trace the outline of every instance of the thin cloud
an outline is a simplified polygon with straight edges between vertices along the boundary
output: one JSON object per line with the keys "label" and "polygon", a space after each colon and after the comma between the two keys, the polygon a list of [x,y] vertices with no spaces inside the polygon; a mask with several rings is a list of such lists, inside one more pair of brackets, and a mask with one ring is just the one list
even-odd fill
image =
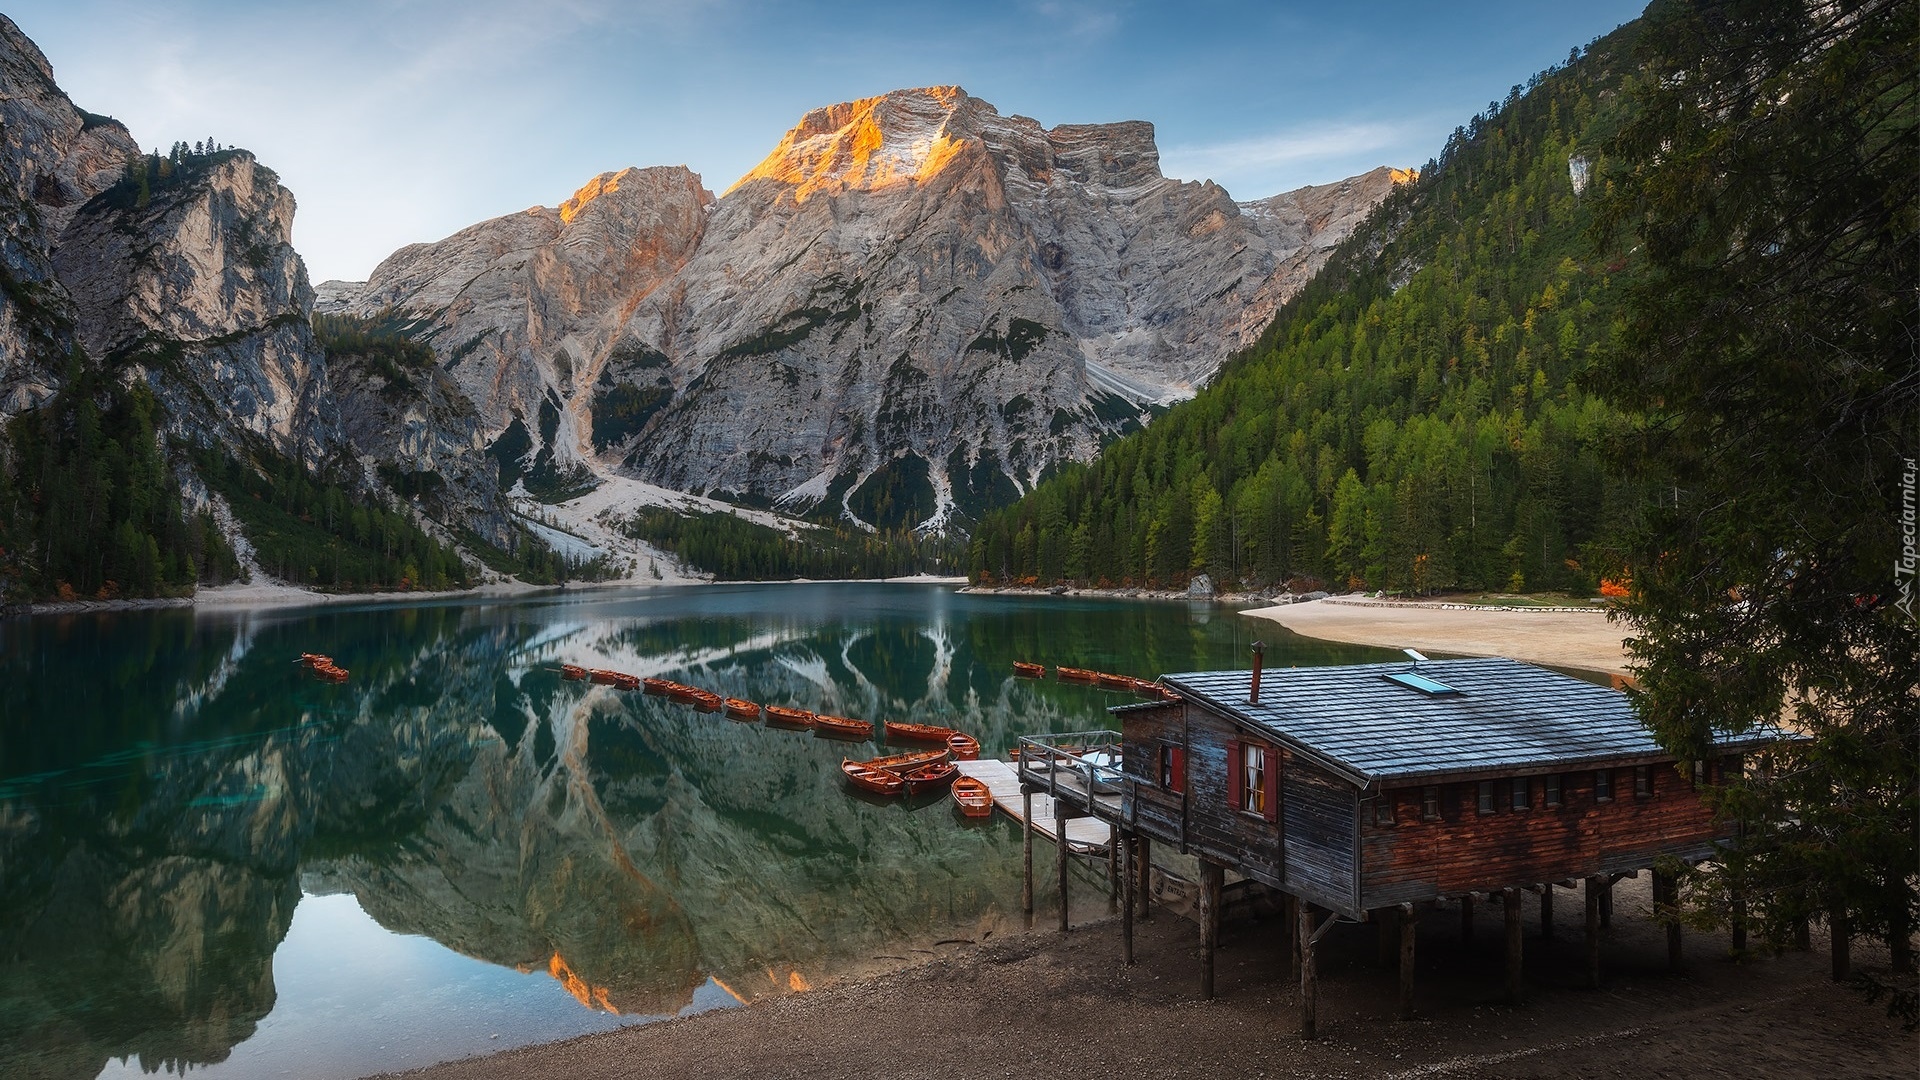
{"label": "thin cloud", "polygon": [[1170,175],[1197,178],[1209,178],[1286,170],[1306,164],[1347,159],[1395,149],[1423,127],[1406,123],[1360,122],[1336,126],[1292,131],[1218,143],[1169,147],[1162,154],[1164,170]]}

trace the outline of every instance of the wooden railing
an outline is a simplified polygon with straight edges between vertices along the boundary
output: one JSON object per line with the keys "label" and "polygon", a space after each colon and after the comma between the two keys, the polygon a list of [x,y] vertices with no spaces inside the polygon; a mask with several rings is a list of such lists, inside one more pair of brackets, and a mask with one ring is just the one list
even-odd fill
{"label": "wooden railing", "polygon": [[[1125,792],[1126,778],[1123,769],[1121,733],[1109,730],[1090,731],[1022,736],[1019,741],[1020,759],[1017,772],[1024,782],[1044,782],[1049,797],[1060,798],[1061,772],[1079,781],[1089,810],[1097,807],[1102,785],[1109,789],[1106,793],[1118,796]],[[1070,787],[1068,793],[1078,799],[1083,793]]]}

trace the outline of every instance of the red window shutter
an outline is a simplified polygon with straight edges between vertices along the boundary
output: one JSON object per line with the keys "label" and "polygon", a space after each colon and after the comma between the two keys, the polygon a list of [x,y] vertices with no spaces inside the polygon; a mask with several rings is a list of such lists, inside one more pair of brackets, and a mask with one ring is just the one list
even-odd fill
{"label": "red window shutter", "polygon": [[1280,782],[1280,755],[1277,748],[1268,747],[1264,749],[1264,817],[1269,821],[1278,821],[1278,816]]}
{"label": "red window shutter", "polygon": [[1171,747],[1172,782],[1170,790],[1180,794],[1185,791],[1185,764],[1183,747]]}
{"label": "red window shutter", "polygon": [[1227,745],[1227,787],[1228,801],[1231,808],[1239,809],[1244,805],[1243,800],[1244,767],[1241,743],[1237,740],[1228,740]]}

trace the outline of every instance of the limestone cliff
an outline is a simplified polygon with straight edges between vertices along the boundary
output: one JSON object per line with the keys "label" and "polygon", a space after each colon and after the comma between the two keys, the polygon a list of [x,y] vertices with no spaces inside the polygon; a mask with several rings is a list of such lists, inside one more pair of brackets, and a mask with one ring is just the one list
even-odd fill
{"label": "limestone cliff", "polygon": [[1058,461],[1087,459],[1105,439],[1143,420],[1149,408],[1183,397],[1254,336],[1394,182],[1389,170],[1242,205],[1214,184],[1163,177],[1149,123],[1042,127],[947,86],[903,91],[809,112],[756,168],[715,201],[685,169],[630,170],[597,178],[558,209],[537,208],[394,253],[365,284],[326,283],[330,305],[368,318],[389,314],[430,340],[493,433],[509,433],[527,468],[614,467],[667,487],[855,516],[877,525],[933,524],[1010,499]]}

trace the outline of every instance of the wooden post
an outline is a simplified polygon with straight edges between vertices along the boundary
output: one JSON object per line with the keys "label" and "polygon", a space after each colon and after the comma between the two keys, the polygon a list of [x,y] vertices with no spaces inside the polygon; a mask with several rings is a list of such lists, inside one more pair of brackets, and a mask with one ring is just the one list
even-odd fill
{"label": "wooden post", "polygon": [[1667,945],[1669,969],[1676,971],[1682,967],[1682,942],[1678,908],[1678,881],[1675,875],[1655,870],[1653,874],[1653,896],[1656,919],[1664,923]]}
{"label": "wooden post", "polygon": [[1747,950],[1748,918],[1746,895],[1744,891],[1736,887],[1730,898],[1730,939],[1731,951],[1738,957],[1744,957]]}
{"label": "wooden post", "polygon": [[1414,1013],[1413,1002],[1416,929],[1416,913],[1412,904],[1404,903],[1399,907],[1397,918],[1400,932],[1399,953],[1399,1004],[1398,1017],[1402,1020],[1412,1020]]}
{"label": "wooden post", "polygon": [[1305,1040],[1317,1040],[1317,944],[1315,940],[1311,906],[1303,901],[1297,903],[1296,938],[1300,945],[1301,1038]]}
{"label": "wooden post", "polygon": [[1399,931],[1398,922],[1399,908],[1380,908],[1371,913],[1376,924],[1377,954],[1377,965],[1383,969],[1391,969],[1398,961]]}
{"label": "wooden post", "polygon": [[1120,849],[1122,862],[1120,873],[1122,895],[1123,964],[1131,967],[1134,963],[1134,916],[1135,912],[1134,893],[1136,878],[1132,865],[1135,855],[1133,839],[1123,833],[1118,839],[1117,845]]}
{"label": "wooden post", "polygon": [[1219,909],[1225,868],[1203,859],[1200,864],[1200,885],[1199,908],[1202,950],[1201,967],[1201,998],[1210,1001],[1214,996],[1215,955],[1218,937]]}
{"label": "wooden post", "polygon": [[1834,982],[1846,982],[1850,976],[1850,943],[1851,927],[1850,918],[1844,904],[1836,895],[1829,900],[1828,918],[1830,935],[1831,963],[1831,977]]}
{"label": "wooden post", "polygon": [[1057,798],[1054,803],[1055,807],[1056,840],[1059,901],[1059,929],[1062,933],[1069,931],[1069,853],[1066,832],[1068,820],[1064,803]]}
{"label": "wooden post", "polygon": [[1548,940],[1553,939],[1554,933],[1553,922],[1554,886],[1553,882],[1548,882],[1543,885],[1540,895],[1540,917],[1541,939]]}
{"label": "wooden post", "polygon": [[1022,816],[1023,834],[1023,890],[1022,894],[1023,910],[1031,927],[1034,913],[1033,820],[1032,792],[1023,787],[1023,812]]}
{"label": "wooden post", "polygon": [[1110,824],[1108,855],[1109,901],[1110,913],[1118,902],[1121,890],[1120,875],[1120,832],[1117,822]]}
{"label": "wooden post", "polygon": [[1506,937],[1506,996],[1509,1004],[1518,1005],[1523,999],[1522,956],[1523,941],[1521,912],[1520,889],[1508,887],[1502,890]]}
{"label": "wooden post", "polygon": [[1587,984],[1590,989],[1598,989],[1600,985],[1600,946],[1601,932],[1600,913],[1601,907],[1600,898],[1608,880],[1603,876],[1591,876],[1585,879],[1585,919]]}
{"label": "wooden post", "polygon": [[1464,943],[1470,943],[1473,937],[1474,923],[1474,893],[1465,893],[1460,898],[1461,926],[1461,938]]}
{"label": "wooden post", "polygon": [[1610,928],[1613,906],[1613,892],[1614,882],[1612,878],[1608,876],[1600,895],[1600,923],[1603,928]]}
{"label": "wooden post", "polygon": [[1286,924],[1286,949],[1288,957],[1288,978],[1299,978],[1301,963],[1301,938],[1300,925],[1302,902],[1295,894],[1286,893],[1283,902],[1283,918]]}
{"label": "wooden post", "polygon": [[1142,921],[1149,921],[1151,917],[1149,897],[1151,882],[1151,838],[1143,834],[1136,834],[1135,840],[1136,870],[1137,875],[1136,892],[1139,907],[1138,918]]}

